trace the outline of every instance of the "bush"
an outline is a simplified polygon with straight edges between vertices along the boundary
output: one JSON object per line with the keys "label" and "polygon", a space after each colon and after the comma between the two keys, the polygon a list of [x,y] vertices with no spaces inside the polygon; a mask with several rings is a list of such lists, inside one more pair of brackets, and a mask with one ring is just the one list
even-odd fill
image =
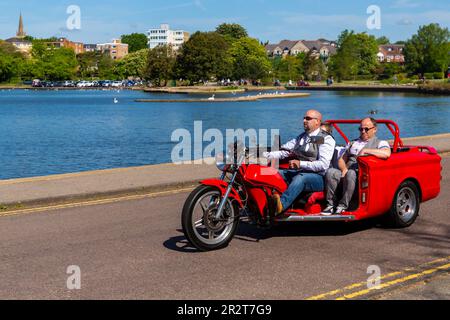
{"label": "bush", "polygon": [[397,79],[400,81],[407,80],[408,76],[407,78],[407,74],[403,73],[399,73],[398,75],[397,73]]}
{"label": "bush", "polygon": [[434,74],[432,73],[424,73],[425,80],[426,79],[433,79]]}
{"label": "bush", "polygon": [[366,80],[374,80],[375,78],[375,76],[373,75],[357,75],[356,77],[355,75],[355,80],[365,81]]}
{"label": "bush", "polygon": [[441,72],[434,72],[433,74],[433,78],[436,79],[442,79],[444,78],[444,74]]}

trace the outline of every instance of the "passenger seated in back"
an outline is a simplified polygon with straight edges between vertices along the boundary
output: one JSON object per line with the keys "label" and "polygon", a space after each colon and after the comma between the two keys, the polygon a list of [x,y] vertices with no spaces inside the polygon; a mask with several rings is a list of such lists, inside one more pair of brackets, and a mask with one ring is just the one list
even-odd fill
{"label": "passenger seated in back", "polygon": [[[335,150],[334,151],[333,157],[330,164],[330,168],[332,168],[339,169],[338,162],[339,158],[342,156],[343,152],[343,147],[336,146]],[[321,126],[321,130],[326,132],[332,136],[334,138],[332,134],[333,132],[333,128],[331,124],[327,122],[322,122]]]}
{"label": "passenger seated in back", "polygon": [[[328,169],[326,176],[326,190],[327,208],[321,213],[324,215],[341,214],[347,210],[356,187],[356,183],[358,175],[358,166],[357,157],[367,155],[373,155],[382,159],[388,159],[391,154],[390,144],[386,141],[380,140],[376,137],[377,127],[377,123],[375,119],[371,118],[367,118],[362,121],[359,129],[361,133],[360,138],[352,142],[348,145],[344,154],[340,157],[338,165],[339,169],[335,168]],[[335,211],[335,194],[341,179],[343,184],[343,195]]]}
{"label": "passenger seated in back", "polygon": [[331,124],[326,122],[322,122],[321,126],[321,130],[322,130],[330,134],[331,136],[333,132],[332,124],[331,126]]}

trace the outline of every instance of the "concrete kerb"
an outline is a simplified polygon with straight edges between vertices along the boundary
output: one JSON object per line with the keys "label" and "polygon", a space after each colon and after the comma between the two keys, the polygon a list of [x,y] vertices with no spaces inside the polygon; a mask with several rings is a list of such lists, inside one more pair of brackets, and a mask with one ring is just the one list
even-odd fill
{"label": "concrete kerb", "polygon": [[70,194],[63,196],[57,196],[53,197],[51,196],[34,200],[15,201],[0,204],[0,212],[29,208],[47,206],[69,204],[78,202],[97,201],[95,200],[111,199],[111,200],[129,196],[149,195],[158,193],[184,191],[193,189],[199,185],[199,180],[193,181],[184,181],[179,183],[169,184],[161,184],[153,186],[117,190],[113,191],[101,191],[93,193],[77,194]]}
{"label": "concrete kerb", "polygon": [[[0,180],[0,211],[4,211],[49,205],[65,204],[75,202],[106,199],[134,195],[142,195],[163,192],[175,192],[179,190],[195,188],[200,180],[216,177],[220,174],[214,165],[198,165],[188,164],[182,165],[166,164],[139,167],[112,169],[41,177],[6,180]],[[450,153],[450,133],[436,135],[403,139],[405,145],[430,145],[436,148],[440,154]]]}

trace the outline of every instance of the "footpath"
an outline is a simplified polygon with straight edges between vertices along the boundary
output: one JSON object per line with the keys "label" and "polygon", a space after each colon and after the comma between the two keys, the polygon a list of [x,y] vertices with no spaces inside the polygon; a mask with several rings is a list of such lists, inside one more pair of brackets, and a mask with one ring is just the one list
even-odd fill
{"label": "footpath", "polygon": [[[154,165],[84,172],[49,176],[6,180],[0,180],[0,210],[8,210],[16,207],[45,205],[92,199],[97,199],[115,196],[120,196],[142,194],[154,192],[171,191],[194,187],[203,179],[217,177],[221,174],[214,165],[198,164],[184,164],[180,165],[170,164]],[[450,133],[436,135],[404,139],[405,145],[433,146],[440,154],[450,152]]]}

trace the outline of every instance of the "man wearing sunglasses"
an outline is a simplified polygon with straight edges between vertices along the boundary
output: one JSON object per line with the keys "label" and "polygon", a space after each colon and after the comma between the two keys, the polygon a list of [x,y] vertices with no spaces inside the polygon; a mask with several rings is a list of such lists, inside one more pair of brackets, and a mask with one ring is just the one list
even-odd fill
{"label": "man wearing sunglasses", "polygon": [[315,110],[308,110],[303,119],[304,132],[297,137],[281,147],[281,151],[264,153],[264,156],[270,160],[277,159],[295,158],[289,162],[290,170],[280,170],[280,173],[288,184],[288,188],[281,197],[278,195],[274,195],[273,200],[273,208],[275,215],[279,215],[290,207],[303,191],[312,192],[324,191],[324,177],[332,159],[336,143],[332,136],[320,128],[322,123],[322,114]]}
{"label": "man wearing sunglasses", "polygon": [[[360,138],[348,144],[344,154],[339,160],[339,169],[331,168],[327,171],[326,178],[326,191],[327,207],[322,213],[323,215],[342,214],[347,210],[355,190],[358,174],[358,164],[357,159],[359,156],[372,155],[382,159],[388,159],[391,154],[391,149],[388,141],[379,140],[376,135],[377,131],[377,123],[375,119],[371,118],[365,118],[361,123],[359,128],[360,134]],[[335,197],[338,186],[342,181],[343,187],[343,194],[336,207],[335,204]]]}

